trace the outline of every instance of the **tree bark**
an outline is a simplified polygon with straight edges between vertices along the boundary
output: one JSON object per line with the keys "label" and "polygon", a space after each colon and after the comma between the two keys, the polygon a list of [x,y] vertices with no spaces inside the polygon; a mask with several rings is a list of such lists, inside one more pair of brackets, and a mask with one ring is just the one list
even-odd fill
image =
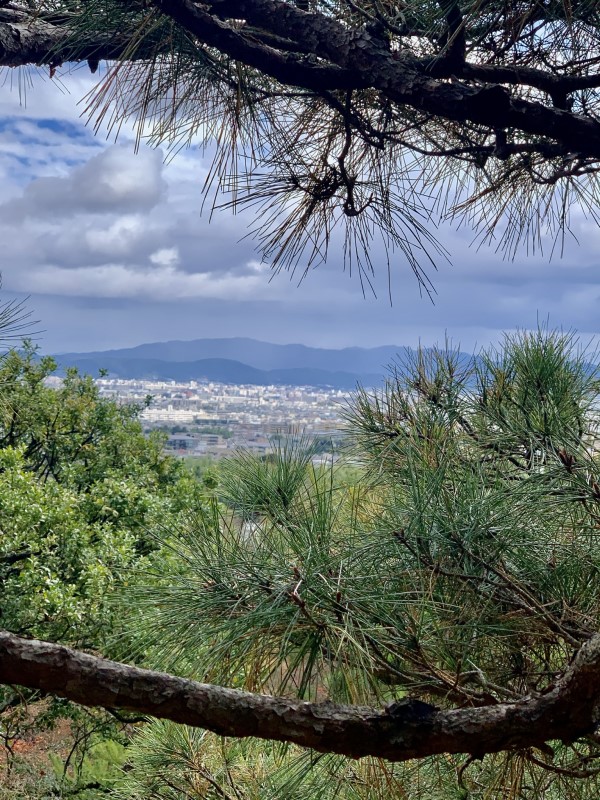
{"label": "tree bark", "polygon": [[[480,65],[466,61],[453,64],[452,74],[439,74],[440,64],[446,70],[444,59],[424,62],[407,52],[393,51],[369,32],[368,27],[349,28],[336,19],[316,11],[305,12],[282,0],[209,0],[201,4],[187,0],[147,0],[149,4],[190,33],[200,43],[256,69],[284,85],[312,90],[373,88],[395,104],[408,106],[441,118],[496,129],[510,129],[560,145],[561,155],[600,160],[600,123],[592,118],[556,106],[551,98],[585,87],[599,86],[600,75],[593,73],[578,75],[556,75],[550,72],[499,65]],[[0,65],[57,64],[74,59],[78,61],[129,58],[125,31],[111,37],[90,34],[89,41],[75,43],[70,33],[68,20],[55,24],[21,10],[0,9]],[[547,102],[521,99],[510,92],[518,85],[533,86],[548,94]],[[254,27],[248,36],[238,20],[245,20]],[[272,46],[275,36],[287,44],[282,50]],[[144,51],[135,46],[135,59],[144,58]],[[126,11],[132,5],[130,0],[120,0]],[[483,85],[472,85],[472,78],[486,81]],[[165,54],[169,53],[169,43],[165,42]]]}
{"label": "tree bark", "polygon": [[[0,0],[0,67],[20,67],[29,65],[46,66],[58,66],[64,63],[107,60],[118,61],[130,50],[131,38],[125,31],[109,34],[91,33],[83,40],[75,40],[68,22],[51,22],[26,12],[3,8]],[[156,46],[145,47],[143,42],[135,48],[133,59],[140,60],[150,57],[156,53]],[[165,52],[171,52],[168,42],[165,46]]]}
{"label": "tree bark", "polygon": [[[459,81],[437,80],[433,78],[430,63],[424,64],[411,56],[392,51],[384,46],[365,29],[350,30],[337,21],[317,12],[306,13],[283,0],[209,0],[207,4],[216,13],[231,19],[245,19],[277,35],[288,37],[344,72],[344,88],[350,88],[349,72],[354,75],[354,87],[358,89],[367,86],[377,89],[395,103],[412,107],[449,120],[474,123],[497,129],[513,128],[525,133],[552,139],[564,145],[565,151],[600,159],[600,124],[594,120],[540,103],[514,98],[489,74],[489,85],[475,88]],[[191,0],[149,0],[153,5],[201,40],[207,28],[206,14]],[[314,88],[302,80],[302,69],[281,75],[278,64],[266,57],[259,69],[283,83]]]}
{"label": "tree bark", "polygon": [[479,757],[487,753],[538,747],[551,740],[573,741],[585,735],[595,734],[600,718],[600,634],[585,643],[554,687],[543,695],[528,696],[514,703],[504,703],[478,708],[443,710],[418,700],[407,699],[381,709],[308,702],[255,694],[197,682],[110,661],[52,643],[24,639],[8,632],[0,632],[0,682],[42,690],[87,706],[127,710],[207,729],[224,736],[252,737],[293,743],[323,752],[336,753],[355,758],[370,755],[397,762],[444,753],[467,753]]}

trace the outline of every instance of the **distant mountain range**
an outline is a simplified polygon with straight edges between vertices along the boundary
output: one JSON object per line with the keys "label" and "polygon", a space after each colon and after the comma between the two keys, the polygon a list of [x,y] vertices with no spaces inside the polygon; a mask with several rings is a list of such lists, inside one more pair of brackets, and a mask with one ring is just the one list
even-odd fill
{"label": "distant mountain range", "polygon": [[172,341],[144,344],[130,348],[84,353],[65,353],[61,358],[81,357],[88,358],[149,359],[156,359],[168,362],[193,362],[206,359],[219,359],[234,360],[261,370],[304,368],[321,369],[329,371],[364,372],[380,373],[382,367],[390,363],[404,348],[394,345],[371,348],[352,347],[341,349],[330,349],[311,347],[299,344],[289,344],[283,345],[268,343],[248,338],[205,338],[189,341]]}
{"label": "distant mountain range", "polygon": [[[399,366],[411,352],[411,348],[390,345],[371,348],[350,347],[341,349],[325,349],[297,344],[279,345],[246,338],[204,338],[188,341],[174,341],[150,343],[124,349],[78,353],[63,353],[54,356],[59,366],[59,372],[71,366],[77,366],[82,372],[96,376],[101,369],[108,371],[109,376],[127,379],[154,379],[186,382],[192,380],[237,384],[311,386],[350,390],[355,389],[358,384],[368,388],[381,385],[391,366]],[[473,357],[465,353],[458,353],[459,363],[466,367]],[[590,363],[587,368],[595,374],[598,366]]]}
{"label": "distant mountain range", "polygon": [[144,344],[131,348],[83,353],[67,353],[54,356],[61,368],[75,366],[85,373],[96,375],[101,368],[107,370],[110,376],[133,379],[153,379],[182,381],[205,380],[226,383],[265,385],[275,384],[325,386],[340,389],[354,389],[358,383],[368,387],[380,385],[387,369],[407,349],[391,345],[373,348],[323,349],[296,344],[280,345],[267,343],[248,338],[221,338],[164,342]]}
{"label": "distant mountain range", "polygon": [[246,338],[223,338],[150,343],[131,348],[83,353],[66,353],[55,355],[61,369],[76,365],[81,371],[94,375],[104,368],[111,376],[132,379],[156,379],[181,381],[208,380],[225,383],[264,385],[276,384],[326,386],[341,389],[353,389],[359,383],[368,387],[380,384],[388,366],[398,355],[403,348],[388,346],[368,349],[364,348],[324,349],[295,344],[277,345]]}

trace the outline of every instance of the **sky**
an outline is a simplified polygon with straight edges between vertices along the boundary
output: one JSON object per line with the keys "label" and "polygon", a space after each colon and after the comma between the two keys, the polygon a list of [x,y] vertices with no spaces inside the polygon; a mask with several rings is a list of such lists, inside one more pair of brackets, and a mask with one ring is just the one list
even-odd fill
{"label": "sky", "polygon": [[203,183],[211,159],[196,146],[183,150],[167,161],[165,151],[142,144],[136,154],[133,130],[123,125],[117,140],[103,128],[95,135],[81,102],[97,80],[85,67],[51,80],[44,72],[30,79],[26,73],[8,70],[0,73],[0,269],[3,277],[2,300],[26,299],[41,332],[37,339],[43,352],[86,351],[131,346],[145,342],[212,337],[245,336],[277,343],[298,343],[326,347],[435,344],[449,338],[467,352],[500,340],[503,331],[535,327],[539,320],[549,320],[550,326],[577,330],[585,342],[600,333],[600,230],[581,214],[575,214],[573,229],[578,241],[568,238],[562,258],[520,253],[510,262],[490,249],[471,247],[472,232],[441,226],[436,235],[451,255],[428,272],[436,292],[433,303],[423,293],[402,255],[392,256],[390,303],[385,262],[374,249],[377,297],[363,295],[357,276],[344,271],[341,247],[333,247],[327,263],[310,272],[302,283],[285,273],[274,276],[248,236],[252,214],[201,213]]}

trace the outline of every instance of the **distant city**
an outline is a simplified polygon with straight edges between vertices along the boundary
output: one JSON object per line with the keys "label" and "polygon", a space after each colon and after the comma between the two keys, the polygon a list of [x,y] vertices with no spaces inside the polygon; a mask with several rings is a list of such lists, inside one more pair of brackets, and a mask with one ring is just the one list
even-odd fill
{"label": "distant city", "polygon": [[88,353],[67,353],[55,356],[61,371],[73,366],[88,374],[99,375],[97,383],[103,395],[114,397],[120,402],[142,402],[151,394],[152,402],[140,417],[146,430],[161,428],[167,433],[167,450],[182,456],[219,458],[242,446],[258,453],[270,453],[277,437],[306,434],[316,439],[323,457],[335,453],[343,437],[343,411],[357,385],[369,387],[381,385],[389,366],[398,363],[398,358],[410,356],[410,351],[391,345],[374,348],[323,349],[294,344],[277,345],[246,338],[231,338],[149,343],[126,349]]}
{"label": "distant city", "polygon": [[343,436],[343,422],[342,413],[350,398],[350,393],[341,390],[310,387],[237,385],[194,381],[184,382],[98,378],[97,382],[101,395],[115,398],[119,402],[143,402],[148,395],[152,396],[151,405],[141,413],[141,420],[146,430],[162,428],[169,434],[166,445],[168,450],[178,455],[223,457],[241,446],[263,455],[272,451],[276,437],[305,433],[318,440],[322,454],[334,452]]}

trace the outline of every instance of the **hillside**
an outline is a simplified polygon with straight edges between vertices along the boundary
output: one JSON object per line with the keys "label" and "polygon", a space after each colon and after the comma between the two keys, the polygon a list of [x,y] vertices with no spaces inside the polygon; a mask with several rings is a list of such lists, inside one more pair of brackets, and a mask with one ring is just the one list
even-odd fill
{"label": "hillside", "polygon": [[[130,348],[82,353],[73,352],[55,355],[62,370],[73,365],[90,374],[97,374],[100,369],[108,370],[110,376],[128,379],[152,379],[181,381],[204,380],[226,383],[265,385],[275,384],[325,386],[346,390],[354,389],[359,384],[368,387],[379,385],[388,371],[389,366],[402,360],[411,352],[410,348],[389,345],[372,348],[351,347],[339,349],[316,348],[298,344],[273,344],[248,338],[209,338],[187,341],[176,341],[149,343]],[[464,354],[465,362],[470,358]]]}
{"label": "hillside", "polygon": [[107,370],[110,376],[128,379],[145,379],[172,380],[186,382],[192,380],[205,380],[223,383],[265,385],[276,384],[298,386],[325,386],[348,390],[356,388],[357,383],[368,386],[373,386],[381,382],[383,370],[379,373],[352,373],[341,371],[332,371],[308,367],[298,367],[262,370],[232,359],[211,358],[194,361],[169,361],[152,358],[124,358],[100,354],[88,358],[87,354],[56,356],[61,369],[71,366],[77,366],[83,372],[94,375],[101,369]]}

